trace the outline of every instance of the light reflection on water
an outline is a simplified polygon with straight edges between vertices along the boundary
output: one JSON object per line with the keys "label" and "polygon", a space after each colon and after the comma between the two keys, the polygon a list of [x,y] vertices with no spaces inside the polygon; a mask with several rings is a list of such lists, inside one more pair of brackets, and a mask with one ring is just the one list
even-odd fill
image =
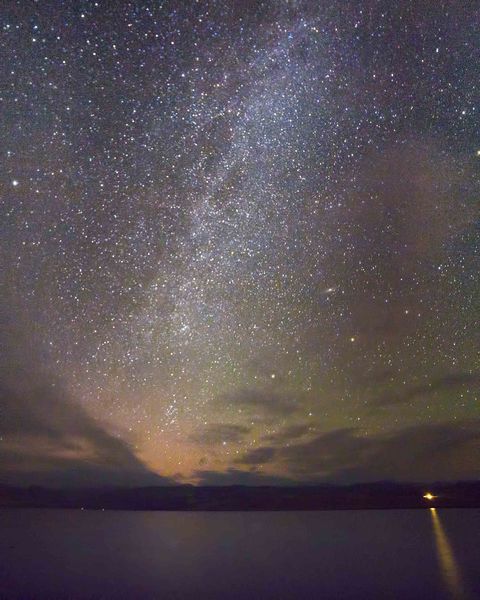
{"label": "light reflection on water", "polygon": [[448,538],[436,508],[431,507],[430,511],[432,522],[437,553],[442,575],[447,586],[453,598],[466,598],[466,595],[463,584],[459,566],[454,554],[452,546]]}

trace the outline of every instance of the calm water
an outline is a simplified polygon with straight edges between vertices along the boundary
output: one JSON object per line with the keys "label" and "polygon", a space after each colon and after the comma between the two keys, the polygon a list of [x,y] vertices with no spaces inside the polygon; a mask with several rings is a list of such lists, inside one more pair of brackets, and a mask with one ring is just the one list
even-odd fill
{"label": "calm water", "polygon": [[24,509],[20,510],[0,510],[0,598],[157,598],[161,599],[220,598],[291,599],[316,598],[480,598],[480,510],[420,510],[252,513],[214,513],[110,512]]}

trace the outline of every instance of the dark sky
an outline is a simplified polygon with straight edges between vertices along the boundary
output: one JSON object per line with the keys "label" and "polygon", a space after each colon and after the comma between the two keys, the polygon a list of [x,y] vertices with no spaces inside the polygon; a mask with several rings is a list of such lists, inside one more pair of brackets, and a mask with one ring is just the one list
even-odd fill
{"label": "dark sky", "polygon": [[161,482],[232,483],[446,479],[477,478],[480,474],[480,228],[479,224],[480,110],[480,11],[476,1],[229,1],[3,1],[0,19],[0,181],[1,339],[0,482],[74,484]]}

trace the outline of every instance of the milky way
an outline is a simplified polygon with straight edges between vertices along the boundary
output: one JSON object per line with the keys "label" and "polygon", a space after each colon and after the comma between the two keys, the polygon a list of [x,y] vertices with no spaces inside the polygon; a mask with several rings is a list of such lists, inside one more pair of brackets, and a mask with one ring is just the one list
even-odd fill
{"label": "milky way", "polygon": [[127,478],[152,473],[181,482],[276,482],[402,478],[446,479],[477,476],[480,460],[479,277],[479,14],[473,3],[455,2],[258,2],[7,2],[1,18],[1,163],[0,167],[3,353],[1,472],[5,480],[39,480],[50,471],[61,481],[75,478],[74,469],[126,470]]}

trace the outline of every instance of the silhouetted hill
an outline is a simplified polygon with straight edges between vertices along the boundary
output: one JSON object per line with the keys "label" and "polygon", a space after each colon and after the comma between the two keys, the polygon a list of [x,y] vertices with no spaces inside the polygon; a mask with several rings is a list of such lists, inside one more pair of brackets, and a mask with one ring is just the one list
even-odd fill
{"label": "silhouetted hill", "polygon": [[[383,482],[342,486],[329,485],[294,487],[248,487],[244,486],[198,487],[193,486],[93,489],[52,489],[40,487],[18,488],[0,485],[0,507],[22,507],[92,509],[206,511],[306,510],[360,509],[418,508],[435,507],[480,507],[480,482],[468,482],[424,484],[403,484]],[[423,497],[428,491],[436,497],[430,500]]]}

